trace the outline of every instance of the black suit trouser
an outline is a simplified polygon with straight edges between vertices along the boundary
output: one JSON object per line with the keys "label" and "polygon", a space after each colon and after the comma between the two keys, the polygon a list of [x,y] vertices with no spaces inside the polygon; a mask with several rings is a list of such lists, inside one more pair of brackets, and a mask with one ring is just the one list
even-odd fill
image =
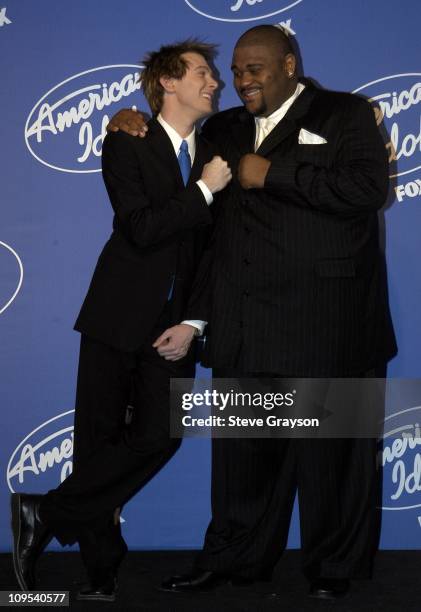
{"label": "black suit trouser", "polygon": [[[100,575],[116,568],[127,550],[119,526],[114,524],[113,516],[116,508],[121,508],[171,457],[180,445],[181,440],[169,438],[169,397],[171,377],[194,377],[194,361],[190,354],[184,359],[174,362],[163,359],[151,345],[168,324],[165,316],[160,318],[159,324],[141,348],[135,353],[125,353],[84,336],[81,340],[75,416],[74,467],[72,474],[58,487],[45,495],[39,512],[62,545],[79,542],[83,559],[90,576],[101,580]],[[130,403],[133,408],[130,425],[126,424],[127,407]]]}
{"label": "black suit trouser", "polygon": [[[381,483],[380,473],[376,464],[376,439],[267,439],[215,438],[212,442],[212,519],[206,534],[204,547],[196,561],[199,568],[253,578],[271,573],[286,545],[295,495],[298,490],[303,568],[307,577],[365,577],[370,575],[373,558],[379,536],[379,512],[377,508]],[[213,370],[216,378],[238,378],[253,376],[239,371]],[[382,377],[384,372],[375,375]]]}

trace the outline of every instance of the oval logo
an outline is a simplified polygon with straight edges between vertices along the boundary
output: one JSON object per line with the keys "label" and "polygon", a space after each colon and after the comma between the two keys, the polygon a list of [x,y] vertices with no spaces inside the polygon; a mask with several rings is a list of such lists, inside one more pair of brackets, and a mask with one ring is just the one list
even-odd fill
{"label": "oval logo", "polygon": [[385,427],[387,431],[383,437],[383,449],[380,453],[381,461],[383,468],[383,480],[384,484],[383,497],[383,510],[406,510],[421,507],[421,431],[419,423],[421,422],[421,406],[416,406],[393,414],[385,419]]}
{"label": "oval logo", "polygon": [[70,410],[54,417],[43,423],[27,435],[14,450],[10,458],[7,468],[7,482],[11,492],[46,490],[51,487],[52,481],[56,485],[64,480],[72,471],[73,441],[73,418],[74,410]]}
{"label": "oval logo", "polygon": [[246,22],[269,18],[281,13],[293,7],[302,2],[302,0],[297,0],[293,1],[289,0],[233,0],[185,0],[186,4],[194,11],[204,17],[218,21],[233,22]]}
{"label": "oval logo", "polygon": [[353,93],[361,93],[368,98],[373,105],[378,125],[383,124],[390,139],[386,146],[389,156],[389,162],[397,165],[397,172],[391,173],[391,178],[407,175],[421,168],[421,123],[420,119],[421,87],[421,73],[403,73],[382,78],[368,83],[356,89]]}
{"label": "oval logo", "polygon": [[91,173],[100,171],[100,157],[109,117],[123,106],[130,106],[139,103],[139,66],[130,64],[120,64],[94,68],[77,74],[63,81],[48,91],[35,105],[31,111],[25,124],[25,142],[32,155],[41,163],[55,170],[72,173]]}
{"label": "oval logo", "polygon": [[0,240],[0,268],[2,271],[0,287],[0,314],[2,314],[12,303],[21,289],[23,278],[23,267],[22,262],[19,256],[13,248]]}

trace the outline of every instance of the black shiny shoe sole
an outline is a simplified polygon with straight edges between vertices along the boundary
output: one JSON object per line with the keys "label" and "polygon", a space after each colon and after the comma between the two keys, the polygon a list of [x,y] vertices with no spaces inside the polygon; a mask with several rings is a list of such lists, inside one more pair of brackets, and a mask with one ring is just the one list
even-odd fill
{"label": "black shiny shoe sole", "polygon": [[22,591],[29,591],[30,589],[24,578],[23,574],[22,574],[19,562],[19,556],[18,552],[20,543],[21,529],[20,513],[21,507],[21,496],[17,493],[13,493],[11,497],[11,515],[12,517],[11,522],[13,537],[13,564],[16,578]]}
{"label": "black shiny shoe sole", "polygon": [[340,600],[344,598],[349,594],[350,586],[349,581],[345,584],[340,586],[339,588],[334,585],[330,588],[329,586],[322,585],[318,588],[317,585],[311,586],[308,594],[308,598],[315,599],[326,601],[331,601]]}
{"label": "black shiny shoe sole", "polygon": [[[204,584],[200,586],[192,586],[188,585],[182,586],[170,586],[172,585],[165,586],[162,584],[156,589],[161,592],[182,593],[184,594],[189,593],[195,594],[208,593],[217,589],[223,586],[230,586],[236,588],[246,588],[256,583],[256,579],[225,575],[221,575],[218,577],[214,577],[212,582]],[[266,578],[262,581],[269,581],[271,580]]]}
{"label": "black shiny shoe sole", "polygon": [[[171,584],[167,585],[165,580],[157,589],[158,591],[167,593],[196,594],[206,594],[219,588],[220,587],[230,583],[230,578],[223,576],[219,576],[217,577],[213,577],[211,581],[206,581],[202,584],[194,586],[189,584],[185,585],[180,585],[172,586]],[[179,578],[178,576],[173,578]]]}
{"label": "black shiny shoe sole", "polygon": [[76,595],[76,601],[93,601],[112,602],[116,602],[116,594],[117,593],[113,592],[109,594],[98,591],[92,591],[88,593],[83,594],[80,590]]}
{"label": "black shiny shoe sole", "polygon": [[318,591],[311,593],[308,594],[308,598],[317,600],[326,601],[330,601],[330,602],[343,599],[346,598],[349,593],[347,592],[342,593],[320,592],[316,592]]}
{"label": "black shiny shoe sole", "polygon": [[85,589],[81,589],[77,592],[76,596],[76,600],[81,601],[92,601],[115,602],[118,589],[118,584],[116,578],[114,578],[114,587],[108,586],[108,588],[104,585],[103,587],[99,587],[96,589],[90,587],[89,583]]}

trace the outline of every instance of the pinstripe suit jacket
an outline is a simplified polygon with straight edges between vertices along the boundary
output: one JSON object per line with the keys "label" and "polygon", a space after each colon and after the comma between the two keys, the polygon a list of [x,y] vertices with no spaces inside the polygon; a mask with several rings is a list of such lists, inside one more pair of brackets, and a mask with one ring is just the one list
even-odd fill
{"label": "pinstripe suit jacket", "polygon": [[[195,292],[190,315],[209,321],[209,334],[204,362],[214,367],[240,366],[246,372],[272,372],[288,376],[342,376],[357,375],[389,359],[397,351],[389,310],[383,257],[379,245],[378,210],[384,205],[388,189],[388,167],[385,149],[369,103],[355,95],[321,90],[306,82],[306,88],[276,127],[262,143],[257,153],[272,161],[263,189],[243,190],[236,179],[221,195],[212,246],[213,263],[210,274],[210,297],[201,289]],[[238,163],[244,154],[254,151],[254,119],[241,107],[219,113],[206,122],[203,131],[206,138],[218,144],[222,157],[227,159],[236,178]],[[301,128],[322,136],[327,144],[299,144],[298,137]]]}

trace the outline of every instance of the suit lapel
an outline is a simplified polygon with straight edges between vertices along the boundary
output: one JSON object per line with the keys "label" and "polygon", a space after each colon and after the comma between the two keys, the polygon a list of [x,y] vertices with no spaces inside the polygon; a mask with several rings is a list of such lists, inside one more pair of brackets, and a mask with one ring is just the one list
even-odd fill
{"label": "suit lapel", "polygon": [[261,156],[265,156],[283,141],[300,126],[302,119],[307,113],[317,90],[311,83],[306,83],[306,87],[289,109],[285,116],[275,127],[261,144],[256,153]]}
{"label": "suit lapel", "polygon": [[249,153],[254,151],[255,133],[255,124],[254,117],[244,110],[239,114],[237,122],[231,127],[233,139],[241,154]]}
{"label": "suit lapel", "polygon": [[180,187],[183,187],[184,185],[179,164],[171,141],[164,129],[156,119],[152,118],[148,123],[148,129],[149,127],[147,138],[149,139],[149,143],[155,154],[159,157],[163,164],[175,178]]}
{"label": "suit lapel", "polygon": [[196,148],[194,161],[192,167],[188,183],[189,184],[193,183],[200,179],[202,173],[203,165],[207,162],[206,151],[206,147],[203,141],[196,132],[195,137]]}

